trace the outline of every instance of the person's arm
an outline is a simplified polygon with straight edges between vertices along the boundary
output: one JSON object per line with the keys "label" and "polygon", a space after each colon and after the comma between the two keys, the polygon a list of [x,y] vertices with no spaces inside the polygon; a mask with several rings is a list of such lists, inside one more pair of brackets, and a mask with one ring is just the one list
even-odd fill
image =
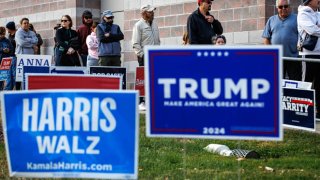
{"label": "person's arm", "polygon": [[214,29],[215,34],[219,35],[223,34],[223,28],[220,22],[221,21],[219,21],[216,19],[214,19],[212,23],[213,31]]}
{"label": "person's arm", "polygon": [[98,43],[95,42],[97,41],[95,41],[93,36],[89,35],[90,36],[87,36],[86,42],[88,49],[93,50],[99,49],[98,48]]}
{"label": "person's arm", "polygon": [[70,46],[64,42],[63,35],[63,29],[58,29],[56,32],[56,37],[57,45],[62,47],[66,50],[68,50]]}
{"label": "person's arm", "polygon": [[143,57],[144,54],[143,49],[141,45],[141,37],[142,33],[139,27],[139,25],[140,24],[136,23],[133,28],[132,41],[132,45],[136,55],[139,57]]}
{"label": "person's arm", "polygon": [[33,46],[36,46],[38,43],[38,39],[36,35],[33,31],[29,31],[31,35],[31,44],[32,42]]}
{"label": "person's arm", "polygon": [[192,13],[188,18],[187,23],[187,31],[189,36],[189,40],[190,44],[199,44],[198,40],[197,31],[197,25],[194,18],[192,17]]}
{"label": "person's arm", "polygon": [[110,32],[108,33],[107,34],[104,30],[104,28],[102,24],[99,24],[97,27],[97,37],[99,41],[99,42],[106,43],[112,42],[111,38],[110,37]]}
{"label": "person's arm", "polygon": [[111,41],[114,42],[115,41],[119,41],[124,39],[124,36],[119,26],[118,26],[117,30],[117,34],[114,34],[110,33],[110,37],[109,35]]}
{"label": "person's arm", "polygon": [[17,31],[15,35],[15,38],[16,44],[22,47],[30,47],[30,48],[34,46],[34,43],[32,41],[32,37],[31,39],[25,38],[22,31]]}
{"label": "person's arm", "polygon": [[[299,12],[298,18],[298,22],[302,30],[303,30],[309,34],[312,35],[320,37],[320,22],[318,19],[318,22],[313,22],[312,18],[310,13],[304,12],[300,13]],[[316,18],[320,19],[318,17]]]}
{"label": "person's arm", "polygon": [[271,45],[271,43],[270,39],[264,38],[263,40],[263,44],[267,45]]}
{"label": "person's arm", "polygon": [[36,45],[41,46],[43,44],[43,40],[40,34],[37,34],[38,42],[38,44]]}

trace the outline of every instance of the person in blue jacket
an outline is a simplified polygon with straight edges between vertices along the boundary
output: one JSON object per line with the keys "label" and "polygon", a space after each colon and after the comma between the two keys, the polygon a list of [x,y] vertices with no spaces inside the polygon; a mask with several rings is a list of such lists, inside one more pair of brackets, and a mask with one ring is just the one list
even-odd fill
{"label": "person in blue jacket", "polygon": [[[14,49],[10,41],[10,40],[5,37],[6,33],[6,28],[4,27],[0,27],[0,63],[2,62],[2,58],[4,58],[8,57],[13,56],[14,52],[13,53]],[[3,87],[3,81],[0,81],[0,88],[2,91]]]}
{"label": "person in blue jacket", "polygon": [[121,49],[120,40],[124,40],[124,36],[119,26],[113,23],[113,22],[114,17],[112,11],[108,10],[107,10],[103,12],[102,16],[102,21],[97,27],[97,37],[99,45],[98,49],[99,63],[100,66],[121,66]]}

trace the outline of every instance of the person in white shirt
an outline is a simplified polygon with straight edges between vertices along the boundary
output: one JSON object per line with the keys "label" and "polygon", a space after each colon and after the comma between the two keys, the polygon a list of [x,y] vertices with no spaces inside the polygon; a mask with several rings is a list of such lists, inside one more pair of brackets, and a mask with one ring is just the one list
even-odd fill
{"label": "person in white shirt", "polygon": [[[303,4],[298,7],[298,13],[297,20],[299,36],[303,39],[307,33],[315,36],[320,37],[320,15],[318,11],[320,0],[303,0]],[[314,87],[316,95],[316,116],[319,120],[320,116],[320,62],[306,62],[306,68],[305,81],[309,82],[313,82]],[[299,54],[305,56],[305,58],[320,59],[320,40],[318,39],[315,49],[311,51],[303,48]]]}
{"label": "person in white shirt", "polygon": [[[132,42],[133,48],[137,57],[139,65],[140,66],[144,66],[144,53],[143,48],[147,45],[160,45],[160,41],[159,30],[157,25],[154,21],[154,12],[156,8],[150,5],[145,5],[141,7],[141,16],[142,18],[134,25],[133,29]],[[144,98],[140,97],[139,111],[140,110],[145,110],[145,103]]]}
{"label": "person in white shirt", "polygon": [[157,8],[150,6],[152,5],[145,5],[141,7],[141,14],[142,18],[134,25],[132,39],[133,48],[138,59],[139,65],[140,66],[144,66],[144,54],[143,50],[144,46],[149,45],[160,45],[159,29],[158,28],[157,24],[153,21],[154,19],[154,12]]}

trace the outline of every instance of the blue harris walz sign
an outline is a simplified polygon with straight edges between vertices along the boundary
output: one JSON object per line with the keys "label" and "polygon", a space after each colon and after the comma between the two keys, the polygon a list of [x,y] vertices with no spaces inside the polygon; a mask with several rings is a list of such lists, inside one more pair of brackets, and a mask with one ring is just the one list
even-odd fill
{"label": "blue harris walz sign", "polygon": [[153,137],[177,137],[200,138],[235,139],[282,140],[282,115],[280,105],[281,89],[280,91],[281,60],[282,52],[279,46],[257,46],[232,47],[224,46],[220,47],[214,46],[190,46],[186,47],[149,47],[145,49],[146,59],[145,65],[147,117],[147,135]]}
{"label": "blue harris walz sign", "polygon": [[132,179],[137,178],[138,146],[138,120],[137,105],[138,93],[135,91],[108,91],[90,90],[86,91],[78,90],[70,90],[56,91],[36,91],[8,92],[2,93],[2,110],[6,143],[6,147],[10,176],[35,177],[101,178],[126,179]]}

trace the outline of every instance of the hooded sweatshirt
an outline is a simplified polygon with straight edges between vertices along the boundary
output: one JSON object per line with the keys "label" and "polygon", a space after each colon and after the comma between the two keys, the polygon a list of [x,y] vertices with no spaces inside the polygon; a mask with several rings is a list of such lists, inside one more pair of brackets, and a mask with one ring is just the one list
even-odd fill
{"label": "hooded sweatshirt", "polygon": [[26,31],[21,28],[19,28],[15,35],[16,47],[16,54],[34,54],[33,46],[37,45],[38,41],[38,40],[35,33],[32,31]]}
{"label": "hooded sweatshirt", "polygon": [[[315,12],[313,9],[308,6],[304,6],[300,5],[298,8],[298,14],[297,18],[299,37],[300,35],[298,42],[299,40],[300,42],[300,37],[303,39],[305,38],[306,33],[319,37],[320,37],[320,27],[317,25],[320,25],[320,16],[319,12]],[[312,51],[308,51],[310,50],[303,49],[303,52],[298,53],[301,55],[320,55],[320,40],[318,40],[315,49]]]}
{"label": "hooded sweatshirt", "polygon": [[[89,24],[85,23],[84,19],[85,15],[84,13],[82,16],[82,23],[84,24],[80,25],[80,26],[77,30],[78,37],[81,45],[80,49],[78,50],[79,54],[88,55],[88,48],[86,42],[86,40],[87,36],[91,34],[91,29],[92,23]],[[92,14],[91,15],[92,17]]]}

